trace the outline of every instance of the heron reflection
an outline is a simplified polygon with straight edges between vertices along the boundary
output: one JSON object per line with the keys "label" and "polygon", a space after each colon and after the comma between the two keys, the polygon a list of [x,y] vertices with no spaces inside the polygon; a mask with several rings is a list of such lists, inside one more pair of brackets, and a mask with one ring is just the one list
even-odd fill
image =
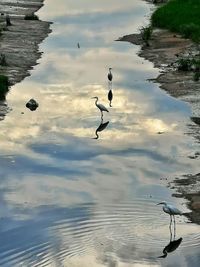
{"label": "heron reflection", "polygon": [[95,139],[99,139],[99,134],[97,133],[102,131],[108,126],[109,122],[110,121],[108,121],[104,123],[103,120],[104,119],[101,119],[101,123],[100,124],[96,130],[95,133],[96,137],[92,138]]}
{"label": "heron reflection", "polygon": [[176,250],[180,245],[183,239],[182,237],[176,240],[175,237],[176,239],[176,229],[174,224],[174,235],[173,235],[171,227],[171,223],[169,228],[170,230],[170,242],[164,247],[163,251],[163,255],[158,257],[159,258],[166,258],[168,254],[169,253],[170,253]]}
{"label": "heron reflection", "polygon": [[157,258],[166,258],[168,254],[169,253],[170,253],[176,250],[180,245],[183,239],[181,238],[183,237],[180,238],[176,240],[170,241],[168,245],[164,247],[166,248],[163,249],[163,255]]}
{"label": "heron reflection", "polygon": [[112,89],[110,89],[108,93],[108,98],[110,107],[112,107],[112,103],[113,95]]}

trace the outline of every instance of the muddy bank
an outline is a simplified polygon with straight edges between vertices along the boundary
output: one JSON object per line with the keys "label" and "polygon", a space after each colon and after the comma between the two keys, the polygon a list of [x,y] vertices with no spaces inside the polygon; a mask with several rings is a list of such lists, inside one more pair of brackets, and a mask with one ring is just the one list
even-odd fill
{"label": "muddy bank", "polygon": [[198,53],[196,47],[190,40],[182,38],[178,35],[170,32],[166,30],[154,30],[151,40],[149,41],[150,45],[149,47],[144,46],[140,34],[133,34],[121,37],[118,41],[127,41],[134,44],[143,46],[139,54],[142,57],[154,63],[154,66],[161,70],[161,74],[153,80],[160,84],[160,88],[164,89],[168,93],[173,96],[178,98],[191,104],[191,107],[195,115],[200,115],[199,111],[200,93],[200,81],[196,82],[193,81],[193,71],[178,71],[176,67],[176,63],[178,59],[189,54],[193,54]]}
{"label": "muddy bank", "polygon": [[[189,40],[183,38],[179,35],[165,30],[154,29],[151,40],[149,42],[150,46],[145,46],[140,35],[141,34],[133,34],[121,37],[116,41],[126,41],[137,45],[141,45],[141,49],[139,55],[147,60],[153,62],[154,66],[160,69],[160,75],[153,80],[154,82],[159,83],[160,87],[172,96],[189,103],[195,118],[191,118],[191,122],[188,126],[188,133],[194,137],[196,142],[200,143],[200,112],[199,108],[200,100],[200,81],[194,81],[193,78],[194,73],[190,71],[185,72],[177,70],[177,59],[190,55],[195,55],[199,53],[199,48]],[[187,215],[189,219],[193,222],[200,224],[200,174],[189,174],[182,177],[178,177],[173,184],[170,185],[174,191],[178,191],[173,196],[185,198],[188,202],[188,206],[192,212]],[[196,151],[193,156],[187,160],[199,160],[200,151]]]}
{"label": "muddy bank", "polygon": [[174,193],[173,196],[178,197],[184,198],[188,200],[188,205],[189,209],[193,212],[187,214],[187,217],[193,222],[200,224],[200,173],[199,173],[195,175],[186,175],[182,177],[184,178],[176,178],[174,182],[170,184],[170,185],[172,189],[176,189],[177,193]]}
{"label": "muddy bank", "polygon": [[0,65],[0,74],[3,74],[9,77],[9,80],[12,85],[23,80],[25,77],[30,75],[29,71],[31,70],[41,56],[41,52],[38,51],[38,46],[47,36],[50,32],[50,23],[38,20],[24,20],[24,16],[31,14],[35,12],[43,6],[43,0],[36,0],[32,1],[26,0],[4,0],[0,2],[1,21],[1,25],[3,25],[3,19],[8,13],[11,20],[12,25],[5,28],[7,29],[3,31],[0,37],[0,53],[5,55],[6,65],[4,66]]}

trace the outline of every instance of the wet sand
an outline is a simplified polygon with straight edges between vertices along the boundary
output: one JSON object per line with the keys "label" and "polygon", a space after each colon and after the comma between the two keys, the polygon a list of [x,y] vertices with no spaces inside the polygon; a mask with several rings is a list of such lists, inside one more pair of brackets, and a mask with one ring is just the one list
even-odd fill
{"label": "wet sand", "polygon": [[27,0],[23,0],[18,1],[14,0],[3,0],[0,4],[0,11],[5,15],[1,16],[1,22],[4,16],[8,13],[11,19],[12,26],[7,27],[7,30],[3,32],[0,38],[0,53],[5,55],[7,66],[0,66],[0,73],[5,75],[9,77],[9,80],[12,85],[23,80],[25,77],[30,75],[30,71],[37,62],[41,55],[41,52],[38,51],[38,46],[47,36],[50,32],[50,23],[39,20],[24,20],[24,15],[34,13],[38,10],[43,6],[43,0],[35,0],[34,2]]}
{"label": "wet sand", "polygon": [[[191,54],[197,54],[197,47],[188,39],[183,38],[177,34],[170,32],[166,30],[154,29],[149,47],[143,45],[143,43],[140,34],[132,34],[121,37],[116,41],[126,41],[137,45],[141,45],[141,49],[139,55],[147,60],[153,62],[154,66],[161,70],[161,74],[152,81],[160,84],[160,88],[164,89],[170,95],[184,101],[188,102],[195,117],[200,117],[199,109],[200,99],[200,81],[197,82],[193,81],[193,73],[189,71],[188,72],[178,71],[176,67],[176,62],[179,57]],[[188,202],[188,206],[192,212],[186,215],[193,222],[200,224],[200,174],[187,174],[182,177],[178,177],[173,184],[170,184],[171,188],[178,192],[173,194],[173,196],[185,198]],[[199,135],[200,125],[191,120],[191,124],[188,127],[188,134],[192,135],[195,139],[195,142],[200,142],[200,133]],[[199,160],[200,151],[196,151],[193,156],[188,160]]]}

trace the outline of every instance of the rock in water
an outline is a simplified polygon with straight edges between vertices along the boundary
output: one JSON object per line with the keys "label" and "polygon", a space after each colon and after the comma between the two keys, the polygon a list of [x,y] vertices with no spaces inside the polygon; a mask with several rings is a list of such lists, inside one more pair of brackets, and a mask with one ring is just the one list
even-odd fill
{"label": "rock in water", "polygon": [[30,109],[32,111],[34,111],[38,108],[39,104],[35,101],[37,100],[31,99],[26,103],[26,107]]}

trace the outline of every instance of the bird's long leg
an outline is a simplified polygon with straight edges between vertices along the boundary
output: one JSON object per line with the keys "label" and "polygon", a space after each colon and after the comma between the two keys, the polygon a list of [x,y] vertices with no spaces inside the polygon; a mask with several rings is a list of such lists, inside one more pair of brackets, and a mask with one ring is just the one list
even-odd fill
{"label": "bird's long leg", "polygon": [[112,81],[108,81],[108,89],[111,90],[112,90]]}
{"label": "bird's long leg", "polygon": [[171,227],[169,227],[170,231],[170,243],[172,240],[172,231]]}
{"label": "bird's long leg", "polygon": [[103,122],[103,112],[101,110],[101,119]]}
{"label": "bird's long leg", "polygon": [[111,107],[112,107],[111,102],[112,102],[111,100],[109,104],[110,106]]}
{"label": "bird's long leg", "polygon": [[173,214],[174,222],[174,239],[175,241],[176,233],[176,225],[175,216]]}
{"label": "bird's long leg", "polygon": [[170,231],[170,243],[172,239],[172,231],[171,227],[172,221],[172,216],[170,214],[170,223],[169,227]]}

